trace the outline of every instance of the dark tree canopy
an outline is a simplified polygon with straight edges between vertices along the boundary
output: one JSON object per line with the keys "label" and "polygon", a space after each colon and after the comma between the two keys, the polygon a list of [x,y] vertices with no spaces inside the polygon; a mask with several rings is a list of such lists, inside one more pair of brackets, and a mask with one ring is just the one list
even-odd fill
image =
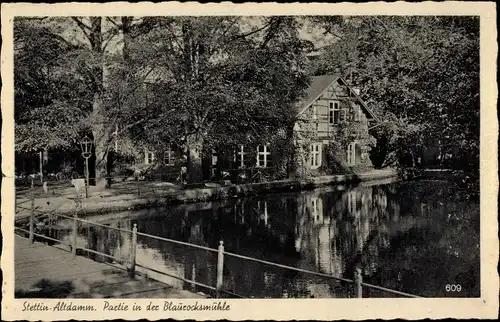
{"label": "dark tree canopy", "polygon": [[[453,147],[460,152],[453,154],[463,168],[479,168],[479,19],[471,17],[394,16],[248,17],[72,17],[16,19],[14,26],[15,46],[15,96],[16,150],[71,148],[84,133],[95,141],[95,171],[97,176],[104,175],[116,125],[122,140],[159,147],[171,142],[183,148],[188,158],[190,181],[199,179],[202,150],[270,140],[278,131],[288,132],[296,117],[295,105],[307,87],[309,75],[331,73],[340,68],[344,76],[360,88],[362,98],[369,103],[383,124],[372,130],[378,141],[372,155],[379,166],[393,164],[409,153],[414,158],[421,147],[437,142],[442,148]],[[305,56],[315,45],[298,37],[305,21],[321,29],[329,36],[318,58],[311,62]]]}
{"label": "dark tree canopy", "polygon": [[388,142],[378,147],[400,155],[434,142],[440,142],[441,146],[459,146],[463,154],[462,167],[479,167],[479,19],[475,17],[391,16],[345,17],[341,20],[335,19],[317,18],[327,31],[335,33],[340,38],[337,42],[325,48],[320,59],[315,63],[313,70],[317,73],[327,72],[337,67],[361,89],[362,97],[373,106],[375,111],[385,122],[384,126],[377,129],[379,141]]}
{"label": "dark tree canopy", "polygon": [[89,102],[91,97],[90,91],[81,80],[73,65],[72,55],[81,50],[76,46],[72,45],[46,27],[40,26],[29,20],[20,19],[14,24],[15,54],[14,84],[15,92],[16,150],[36,150],[46,148],[69,148],[79,136],[83,129],[82,122],[90,108]]}

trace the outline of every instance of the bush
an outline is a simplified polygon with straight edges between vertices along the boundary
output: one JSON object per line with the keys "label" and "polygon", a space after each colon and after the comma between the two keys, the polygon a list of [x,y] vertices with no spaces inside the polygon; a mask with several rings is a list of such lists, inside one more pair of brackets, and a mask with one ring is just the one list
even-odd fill
{"label": "bush", "polygon": [[344,149],[340,143],[336,141],[331,141],[327,147],[327,161],[328,167],[330,174],[347,174],[352,173],[350,168],[345,161]]}

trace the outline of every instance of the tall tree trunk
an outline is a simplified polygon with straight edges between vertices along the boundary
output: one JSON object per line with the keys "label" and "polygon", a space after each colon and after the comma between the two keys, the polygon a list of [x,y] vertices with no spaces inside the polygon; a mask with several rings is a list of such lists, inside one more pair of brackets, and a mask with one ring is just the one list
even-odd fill
{"label": "tall tree trunk", "polygon": [[286,128],[285,150],[286,152],[285,158],[286,173],[287,177],[289,177],[294,174],[296,170],[295,167],[295,157],[294,132],[294,128],[295,122],[291,122],[293,123],[289,125]]}
{"label": "tall tree trunk", "polygon": [[129,62],[130,58],[129,45],[130,47],[131,38],[131,34],[132,20],[133,18],[129,16],[123,16],[125,17],[121,17],[121,28],[123,39],[123,57],[125,62]]}
{"label": "tall tree trunk", "polygon": [[99,93],[95,93],[93,103],[93,114],[92,135],[94,140],[95,166],[94,164],[95,181],[95,185],[101,187],[108,187],[108,178],[110,174],[108,170],[108,163],[110,140],[110,126],[106,123],[106,119],[102,114],[103,110],[101,94]]}
{"label": "tall tree trunk", "polygon": [[98,186],[108,186],[108,181],[106,177],[108,176],[107,165],[109,138],[109,128],[104,115],[104,106],[102,101],[102,97],[104,90],[104,69],[102,41],[102,17],[91,17],[91,27],[89,36],[89,40],[91,44],[92,51],[99,63],[93,66],[94,84],[95,88],[92,107],[92,134],[94,139],[95,151],[95,176],[96,180],[95,184]]}
{"label": "tall tree trunk", "polygon": [[188,152],[187,165],[187,180],[188,184],[199,183],[203,181],[202,161],[202,157],[203,139],[200,134],[189,134],[186,139],[186,143]]}
{"label": "tall tree trunk", "polygon": [[[129,47],[131,42],[131,30],[133,17],[125,16],[120,18],[121,22],[119,27],[123,38],[123,45],[122,52],[123,62],[122,71],[120,76],[123,81],[123,87],[122,91],[119,95],[117,104],[118,109],[126,108],[129,103],[130,95],[130,81],[132,69],[130,58],[130,51]],[[119,124],[115,121],[114,125],[115,131],[114,138],[108,132],[108,137],[100,143],[100,155],[102,162],[106,164],[106,176],[109,178],[103,183],[106,187],[111,188],[111,173],[118,151],[118,144],[116,143],[118,139],[118,133]],[[108,146],[112,142],[108,139],[114,139],[115,147],[112,149]],[[98,165],[101,167],[101,173],[103,169],[102,165]],[[120,111],[118,111],[118,115],[120,115]],[[109,125],[112,125],[111,120]]]}

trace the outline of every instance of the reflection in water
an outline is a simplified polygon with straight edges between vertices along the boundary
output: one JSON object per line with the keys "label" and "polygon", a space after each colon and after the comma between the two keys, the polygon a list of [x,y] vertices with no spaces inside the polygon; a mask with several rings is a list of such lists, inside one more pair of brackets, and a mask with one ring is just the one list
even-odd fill
{"label": "reflection in water", "polygon": [[[146,213],[124,213],[122,219],[107,220],[105,216],[98,219],[109,226],[131,230],[133,224],[137,222],[139,232],[183,241],[216,249],[222,239],[227,251],[322,273],[352,279],[356,267],[361,267],[365,282],[424,296],[447,296],[444,288],[446,284],[461,284],[463,291],[453,296],[479,296],[479,205],[453,200],[453,188],[444,182],[421,182],[359,187],[346,190],[322,189],[313,191],[234,200],[226,202],[195,205],[185,205],[163,210],[151,210]],[[224,275],[224,289],[249,297],[266,298],[307,297],[352,297],[352,287],[338,282],[236,258],[225,256]],[[137,254],[137,264],[206,284],[215,285],[217,254],[211,252],[139,236]],[[130,233],[95,227],[80,232],[88,248],[126,259],[130,255],[131,239]],[[150,276],[176,287],[206,292],[207,290],[168,276],[147,272]],[[364,296],[391,296],[363,288]]]}

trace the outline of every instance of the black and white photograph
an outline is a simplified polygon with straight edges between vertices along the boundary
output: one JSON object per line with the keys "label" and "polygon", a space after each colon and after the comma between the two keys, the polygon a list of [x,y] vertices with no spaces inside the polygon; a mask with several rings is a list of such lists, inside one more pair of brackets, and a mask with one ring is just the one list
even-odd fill
{"label": "black and white photograph", "polygon": [[[12,243],[13,294],[23,311],[127,311],[121,301],[77,302],[81,299],[161,299],[159,311],[174,311],[184,301],[197,310],[226,310],[237,299],[482,298],[484,294],[482,220],[480,172],[481,95],[480,15],[361,15],[357,14],[183,15],[91,15],[16,15],[12,21],[12,129],[13,228]],[[45,305],[40,299],[73,299]],[[131,311],[141,305],[127,301]],[[2,164],[5,182],[10,178]]]}

